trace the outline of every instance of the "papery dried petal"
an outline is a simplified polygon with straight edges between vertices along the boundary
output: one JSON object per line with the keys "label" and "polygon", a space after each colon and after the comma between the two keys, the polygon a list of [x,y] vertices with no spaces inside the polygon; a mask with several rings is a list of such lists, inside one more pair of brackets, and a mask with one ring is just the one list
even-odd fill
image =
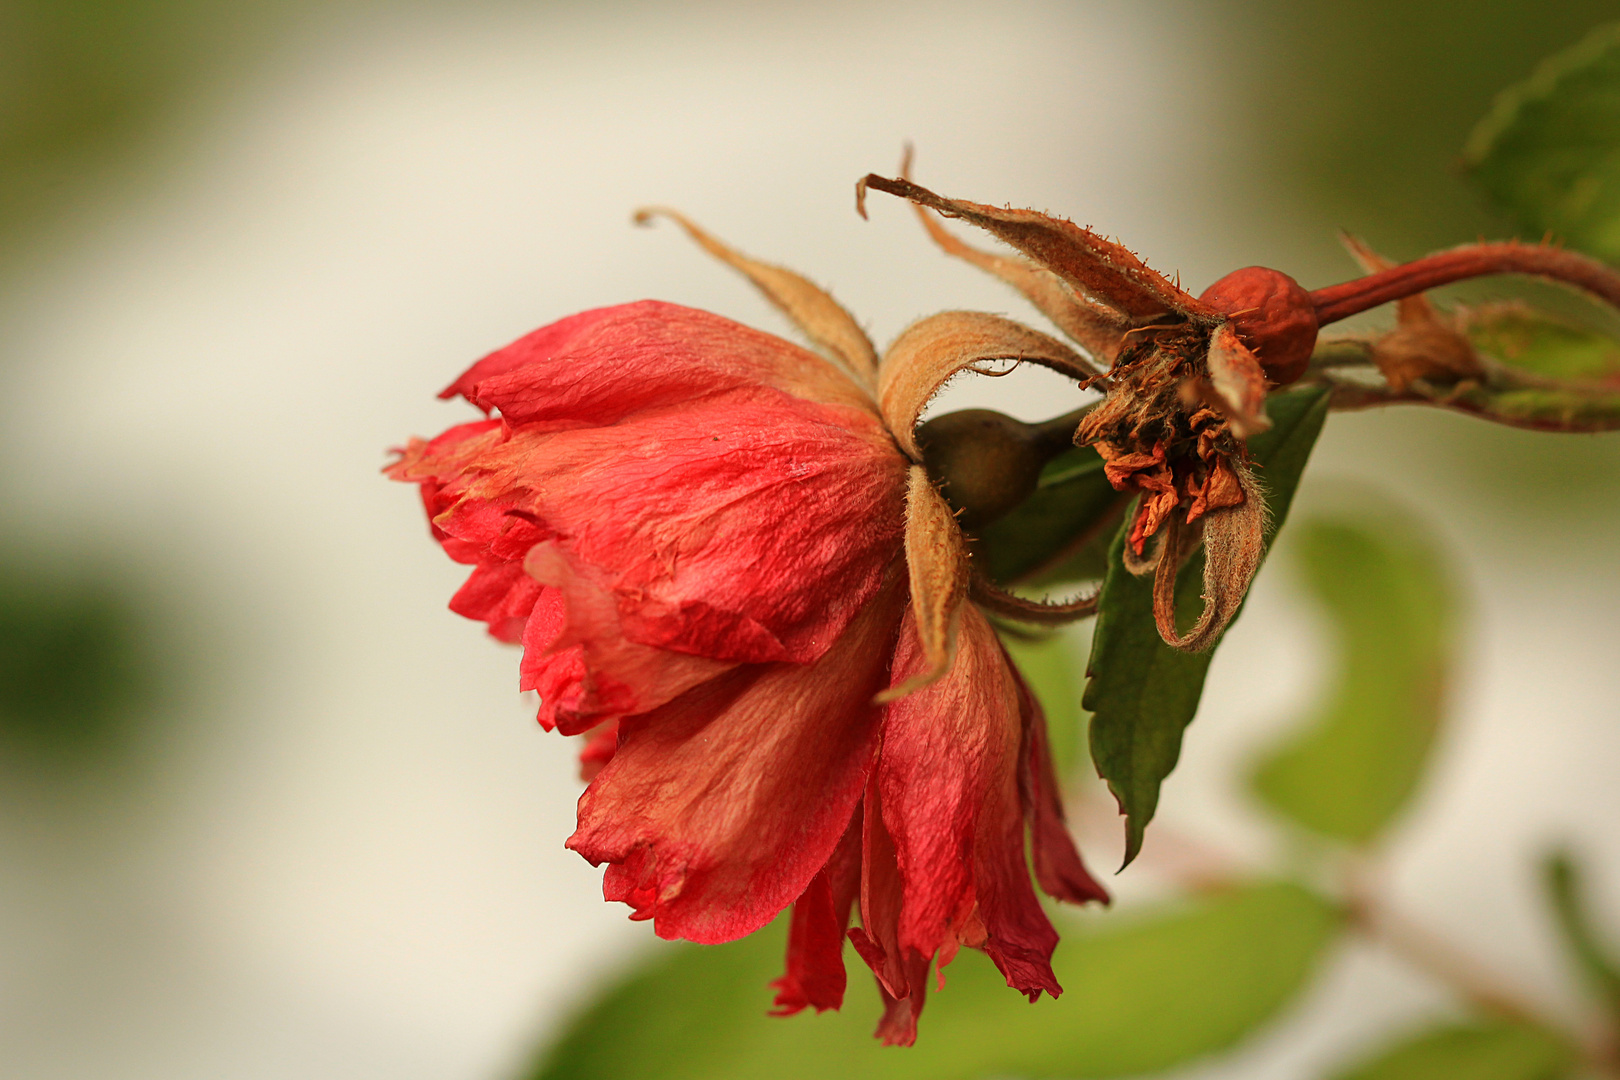
{"label": "papery dried petal", "polygon": [[1258,360],[1239,338],[1231,323],[1223,323],[1212,332],[1208,358],[1208,367],[1211,383],[1232,431],[1240,439],[1269,429],[1271,423],[1265,413],[1266,377]]}
{"label": "papery dried petal", "polygon": [[[933,958],[973,916],[985,934],[980,945],[1012,985],[1034,998],[1042,992],[1061,993],[1048,962],[1058,939],[1033,892],[1025,857],[1025,820],[1020,790],[1024,729],[1019,683],[994,633],[974,607],[964,610],[960,649],[950,675],[890,706],[877,773],[885,822],[893,839],[902,885],[902,904],[895,937],[901,951]],[[915,620],[907,617],[895,660],[895,679],[907,678],[927,663]]]}
{"label": "papery dried petal", "polygon": [[811,1005],[819,1012],[841,1007],[847,979],[842,953],[852,908],[859,895],[864,828],[859,805],[829,863],[818,874],[793,906],[784,975],[770,985],[777,991],[772,1015],[792,1015]]}
{"label": "papery dried petal", "polygon": [[583,313],[531,333],[477,363],[444,393],[461,393],[485,411],[498,410],[509,424],[611,425],[632,414],[731,390],[769,387],[801,399],[873,412],[870,393],[829,360],[783,339],[709,313],[657,301],[642,301]]}
{"label": "papery dried petal", "polygon": [[1187,652],[1199,652],[1213,646],[1239,609],[1264,553],[1265,500],[1257,482],[1246,466],[1236,470],[1245,498],[1241,504],[1210,513],[1202,519],[1202,537],[1205,549],[1203,609],[1194,625],[1184,635],[1178,631],[1176,616],[1175,591],[1179,568],[1196,546],[1199,527],[1171,518],[1166,532],[1165,549],[1157,566],[1154,585],[1155,622],[1165,643]]}
{"label": "papery dried petal", "polygon": [[1039,702],[1008,658],[1008,665],[1017,678],[1024,737],[1020,791],[1029,823],[1036,880],[1049,896],[1072,903],[1111,902],[1108,893],[1087,870],[1066,824],[1060,786],[1052,760],[1046,719]]}
{"label": "papery dried petal", "polygon": [[604,896],[631,904],[635,918],[651,918],[659,936],[711,943],[732,940],[760,928],[800,895],[830,859],[867,784],[883,712],[870,701],[886,680],[905,592],[898,579],[882,590],[817,661],[809,664],[747,665],[698,687],[655,711],[621,720],[618,750],[579,801],[579,827],[567,844],[594,864],[611,863],[604,877]]}

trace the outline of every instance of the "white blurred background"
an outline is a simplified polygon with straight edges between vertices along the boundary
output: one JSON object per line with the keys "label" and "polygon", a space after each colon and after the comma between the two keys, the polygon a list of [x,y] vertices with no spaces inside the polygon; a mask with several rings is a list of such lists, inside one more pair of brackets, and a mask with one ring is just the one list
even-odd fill
{"label": "white blurred background", "polygon": [[[1001,286],[933,252],[903,206],[875,195],[868,223],[853,214],[853,181],[916,143],[918,178],[949,195],[1053,210],[1114,235],[1196,291],[1230,268],[1265,260],[1318,287],[1352,271],[1333,249],[1333,223],[1376,234],[1380,220],[1324,220],[1354,204],[1292,186],[1257,118],[1249,49],[1268,24],[1212,5],[827,3],[805,8],[715,2],[677,5],[358,7],[298,19],[154,128],[147,149],[96,197],[71,201],[13,251],[0,293],[0,441],[8,539],[47,560],[92,555],[152,595],[192,681],[130,763],[72,774],[4,765],[0,827],[0,1073],[26,1078],[498,1078],[516,1074],[546,1034],[652,936],[600,900],[599,873],[563,848],[578,791],[569,741],[542,733],[516,689],[516,656],[444,608],[462,573],[430,542],[414,492],[380,477],[389,447],[470,415],[432,395],[473,359],[532,328],[582,308],[659,296],[788,333],[764,302],[671,229],[635,230],[629,212],[648,201],[678,206],[739,247],[827,283],[883,343],[915,317],[956,306],[1035,316]],[[1572,838],[1588,854],[1610,931],[1620,928],[1619,594],[1614,439],[1539,439],[1413,412],[1332,418],[1295,512],[1331,505],[1354,486],[1400,500],[1449,547],[1472,612],[1440,766],[1388,852],[1394,902],[1560,1010],[1574,1010],[1534,885],[1531,860],[1549,840]],[[1214,666],[1204,706],[1161,806],[1161,822],[1257,859],[1272,843],[1234,781],[1255,748],[1308,706],[1329,654],[1288,572],[1285,544]],[[1375,949],[1339,953],[1318,991],[1234,1057],[1181,1075],[1278,1078],[1315,1074],[1381,1032],[1445,1008],[1445,996]],[[1063,411],[1060,388],[1020,376],[952,391],[1033,419]]]}

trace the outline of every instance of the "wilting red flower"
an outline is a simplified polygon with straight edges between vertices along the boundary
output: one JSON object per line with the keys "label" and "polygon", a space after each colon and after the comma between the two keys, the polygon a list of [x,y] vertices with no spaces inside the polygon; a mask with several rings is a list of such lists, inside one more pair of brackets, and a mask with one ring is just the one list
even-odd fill
{"label": "wilting red flower", "polygon": [[1035,878],[1047,893],[1068,901],[1106,900],[1067,834],[1041,711],[969,593],[993,609],[1062,616],[973,578],[953,513],[923,468],[913,429],[927,400],[949,376],[984,359],[1026,359],[1084,376],[1092,369],[1059,341],[995,316],[958,312],[927,318],[903,333],[881,361],[857,324],[831,297],[796,275],[743,258],[681,220],[696,239],[758,284],[831,358],[710,314],[652,301],[590,311],[541,329],[479,361],[448,389],[493,415],[408,446],[388,475],[418,484],[435,534],[451,558],[475,567],[450,607],[522,647],[521,686],[539,692],[542,725],[589,738],[581,757],[588,784],[569,846],[606,870],[603,890],[665,936],[715,944],[753,932],[793,904],[786,975],[776,983],[778,1012],[838,1007],[846,987],[841,945],[857,902],[861,926],[847,933],[879,981],[887,1007],[877,1034],[891,1044],[913,1041],[931,965],[948,963],[961,944],[981,948],[1029,999],[1061,992],[1049,962],[1058,938],[1031,886],[1024,836],[1031,835]]}

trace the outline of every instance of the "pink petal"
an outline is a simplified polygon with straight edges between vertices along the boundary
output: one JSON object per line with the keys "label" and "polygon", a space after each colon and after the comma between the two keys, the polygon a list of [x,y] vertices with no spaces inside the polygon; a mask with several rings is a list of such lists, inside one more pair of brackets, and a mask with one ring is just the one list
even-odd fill
{"label": "pink petal", "polygon": [[744,666],[693,689],[652,713],[624,718],[616,754],[580,799],[579,828],[567,844],[595,864],[611,863],[604,878],[604,895],[634,907],[633,918],[652,918],[659,936],[712,943],[735,939],[761,927],[802,894],[832,855],[862,793],[875,751],[881,710],[870,703],[885,681],[904,594],[896,578],[858,615],[819,660],[809,665]]}

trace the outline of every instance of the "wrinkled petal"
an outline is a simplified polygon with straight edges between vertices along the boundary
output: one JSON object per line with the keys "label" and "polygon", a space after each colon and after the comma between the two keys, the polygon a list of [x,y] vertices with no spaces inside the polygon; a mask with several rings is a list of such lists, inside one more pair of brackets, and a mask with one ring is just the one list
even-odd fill
{"label": "wrinkled petal", "polygon": [[863,826],[859,808],[830,860],[793,905],[784,975],[770,985],[777,991],[772,1015],[792,1015],[811,1005],[819,1012],[841,1007],[847,979],[842,953],[845,935],[860,883]]}
{"label": "wrinkled petal", "polygon": [[553,541],[534,546],[523,564],[527,576],[548,586],[531,615],[522,639],[524,652],[520,666],[520,689],[537,691],[541,698],[538,719],[543,726],[577,735],[606,719],[651,710],[735,667],[735,663],[651,646],[629,639],[616,597]]}
{"label": "wrinkled petal", "polygon": [[803,892],[832,855],[864,789],[876,747],[881,711],[870,700],[886,678],[904,593],[897,576],[858,616],[814,664],[749,665],[704,684],[655,711],[621,720],[618,750],[580,800],[578,829],[567,844],[594,864],[608,863],[603,894],[633,906],[633,918],[651,918],[659,936],[711,943],[732,940],[760,928]]}
{"label": "wrinkled petal", "polygon": [[[892,837],[902,884],[902,904],[896,934],[899,949],[931,958],[956,939],[975,915],[984,935],[981,945],[1012,985],[1035,999],[1043,990],[1056,996],[1061,990],[1049,965],[1058,938],[1036,898],[1025,859],[1025,824],[1020,782],[1024,728],[1019,681],[987,621],[971,605],[965,609],[955,664],[947,677],[889,706],[877,776],[884,823]],[[895,681],[909,677],[926,663],[915,620],[907,616],[895,658]]]}
{"label": "wrinkled petal", "polygon": [[590,568],[595,584],[612,592],[626,637],[639,643],[719,659],[752,662],[814,659],[875,592],[901,541],[906,462],[871,415],[818,405],[766,388],[749,388],[643,411],[609,428],[548,429],[538,425],[488,430],[436,453],[422,450],[395,467],[399,479],[436,481],[455,502],[435,520],[446,533],[485,543],[497,541],[494,522],[523,521],[533,538],[552,537],[574,565]]}
{"label": "wrinkled petal", "polygon": [[878,775],[874,771],[869,778],[862,810],[863,832],[860,904],[862,926],[848,931],[851,942],[875,975],[885,1009],[875,1033],[884,1044],[908,1046],[915,1043],[918,1019],[926,999],[928,971],[933,957],[902,946],[899,937],[905,892],[897,862],[895,842],[885,823]]}
{"label": "wrinkled petal", "polygon": [[656,301],[641,301],[574,316],[532,333],[478,362],[446,392],[462,394],[486,411],[497,409],[510,424],[531,423],[609,425],[642,410],[745,387],[770,387],[805,400],[871,412],[869,393],[823,358],[795,344],[710,313]]}
{"label": "wrinkled petal", "polygon": [[762,293],[815,343],[840,361],[848,373],[869,389],[874,387],[877,369],[877,354],[869,338],[850,313],[827,292],[797,273],[743,256],[699,227],[684,215],[668,208],[654,207],[638,211],[635,216],[637,224],[646,224],[655,216],[667,217],[682,227],[688,235],[708,252],[746,276]]}
{"label": "wrinkled petal", "polygon": [[1050,752],[1046,719],[1038,701],[1008,657],[1008,662],[1017,680],[1021,713],[1025,734],[1021,766],[1021,793],[1030,829],[1035,876],[1043,891],[1054,898],[1076,904],[1092,901],[1109,903],[1109,895],[1087,870],[1066,824],[1060,787]]}

